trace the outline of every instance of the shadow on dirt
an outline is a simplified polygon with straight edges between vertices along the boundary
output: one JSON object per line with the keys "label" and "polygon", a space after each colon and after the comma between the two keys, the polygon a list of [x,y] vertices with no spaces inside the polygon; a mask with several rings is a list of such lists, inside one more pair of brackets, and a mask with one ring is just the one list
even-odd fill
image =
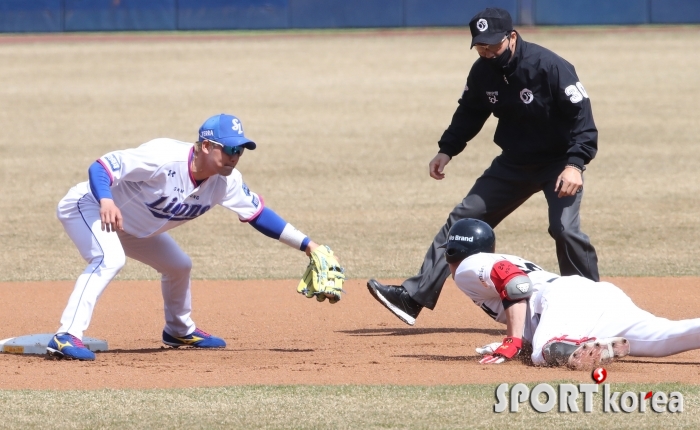
{"label": "shadow on dirt", "polygon": [[505,330],[470,328],[378,328],[374,329],[340,330],[335,332],[343,333],[354,336],[408,336],[415,335],[460,333],[467,334],[484,334],[496,336],[505,336]]}
{"label": "shadow on dirt", "polygon": [[651,361],[636,359],[621,359],[618,363],[623,363],[646,364],[651,364],[658,365],[662,364],[671,365],[692,366],[696,366],[700,365],[700,362],[688,362],[666,361]]}
{"label": "shadow on dirt", "polygon": [[426,361],[477,361],[479,357],[475,356],[457,356],[435,355],[398,355],[393,357],[404,358],[411,358]]}

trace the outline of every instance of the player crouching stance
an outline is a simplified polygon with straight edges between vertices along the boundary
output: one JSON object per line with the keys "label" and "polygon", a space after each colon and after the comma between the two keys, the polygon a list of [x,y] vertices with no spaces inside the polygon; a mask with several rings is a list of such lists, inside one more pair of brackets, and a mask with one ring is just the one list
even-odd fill
{"label": "player crouching stance", "polygon": [[494,319],[507,326],[505,339],[500,343],[490,344],[476,350],[482,357],[480,364],[500,364],[518,355],[526,342],[532,345],[531,361],[534,365],[565,366],[578,370],[588,370],[627,355],[643,357],[661,357],[700,348],[700,319],[673,321],[655,316],[637,307],[622,290],[609,282],[595,282],[579,276],[561,276],[543,270],[534,263],[515,256],[495,253],[495,234],[487,223],[473,219],[464,219],[455,223],[449,230],[445,256],[456,284],[472,301]]}
{"label": "player crouching stance", "polygon": [[236,166],[245,149],[254,150],[257,144],[245,137],[240,119],[221,113],[210,118],[200,128],[198,141],[194,144],[163,138],[152,140],[134,149],[118,150],[104,155],[89,168],[89,181],[74,186],[58,205],[57,216],[88,265],[77,281],[60,321],[61,326],[48,345],[47,352],[54,356],[83,360],[94,360],[96,355],[81,343],[83,333],[88,327],[97,301],[105,288],[125,264],[127,256],[147,264],[160,272],[165,318],[162,340],[166,345],[175,347],[224,348],[225,341],[197,328],[192,318],[190,282],[191,260],[166,231],[202,215],[218,204],[236,213],[240,221],[248,223],[265,235],[305,252],[311,259],[297,290],[305,295],[334,303],[340,300],[344,273],[329,247],[318,245],[264,205],[262,198],[248,188]]}

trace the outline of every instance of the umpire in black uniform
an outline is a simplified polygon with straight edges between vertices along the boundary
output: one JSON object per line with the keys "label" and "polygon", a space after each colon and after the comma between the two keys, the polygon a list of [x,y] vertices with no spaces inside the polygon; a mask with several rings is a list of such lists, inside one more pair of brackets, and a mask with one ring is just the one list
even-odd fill
{"label": "umpire in black uniform", "polygon": [[451,123],[440,139],[438,153],[429,164],[430,176],[438,180],[444,177],[443,169],[452,158],[464,150],[467,142],[477,134],[491,113],[499,120],[493,140],[502,150],[464,198],[451,212],[445,224],[435,237],[418,274],[404,281],[401,286],[384,285],[373,279],[368,280],[368,289],[377,300],[408,324],[412,325],[423,307],[434,308],[449,271],[440,246],[447,241],[447,234],[453,223],[464,218],[482,219],[493,228],[535,193],[542,191],[548,203],[549,219],[549,233],[555,241],[561,275],[580,275],[595,281],[599,280],[596,252],[587,235],[580,231],[579,211],[583,195],[583,170],[597,153],[597,130],[593,120],[589,98],[572,65],[551,51],[525,40],[514,30],[509,12],[498,8],[487,8],[473,17],[470,23],[472,38],[471,46],[476,48],[480,58],[474,63],[467,79],[467,83]]}

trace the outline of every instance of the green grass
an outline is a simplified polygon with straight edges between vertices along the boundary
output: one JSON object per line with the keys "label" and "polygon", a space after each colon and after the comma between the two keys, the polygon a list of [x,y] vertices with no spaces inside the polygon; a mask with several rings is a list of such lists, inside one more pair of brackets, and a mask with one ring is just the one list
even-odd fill
{"label": "green grass", "polygon": [[[351,278],[400,278],[415,274],[436,231],[499,151],[492,139],[496,122],[492,117],[464,152],[449,162],[443,182],[429,178],[426,166],[437,150],[437,142],[450,120],[476,54],[470,50],[466,31],[357,30],[336,31],[218,32],[134,34],[136,44],[127,33],[92,41],[87,33],[46,42],[0,43],[0,96],[6,108],[0,110],[0,196],[0,281],[74,280],[86,265],[54,216],[57,203],[72,185],[87,179],[87,168],[95,159],[112,150],[131,148],[158,136],[193,141],[204,118],[223,111],[238,115],[259,147],[242,157],[239,167],[249,187],[263,196],[267,205],[316,241],[333,247]],[[602,276],[700,276],[700,233],[697,170],[700,160],[697,144],[700,128],[695,113],[700,56],[687,55],[687,42],[700,27],[646,27],[607,32],[594,29],[522,28],[523,38],[550,48],[573,63],[590,96],[600,136],[598,154],[585,173],[586,192],[581,213],[582,227],[596,248]],[[299,278],[307,262],[304,256],[240,223],[235,214],[220,208],[171,232],[192,259],[194,279]],[[553,242],[547,232],[546,202],[537,194],[496,228],[500,251],[522,256],[553,272],[558,270]],[[155,279],[158,273],[132,260],[119,275],[120,279]]]}
{"label": "green grass", "polygon": [[699,424],[700,387],[676,384],[612,384],[613,391],[680,391],[684,397],[684,412],[678,413],[634,412],[630,413],[602,414],[601,393],[594,398],[593,413],[537,413],[524,403],[518,413],[498,413],[493,412],[495,386],[471,385],[423,387],[417,386],[255,386],[169,390],[31,391],[0,391],[0,428],[43,428],[64,429],[95,428],[187,428],[192,429],[237,428],[254,429],[263,428],[298,429],[330,428],[375,429],[410,428],[429,429],[480,428],[535,428],[539,429],[586,428],[697,428]]}

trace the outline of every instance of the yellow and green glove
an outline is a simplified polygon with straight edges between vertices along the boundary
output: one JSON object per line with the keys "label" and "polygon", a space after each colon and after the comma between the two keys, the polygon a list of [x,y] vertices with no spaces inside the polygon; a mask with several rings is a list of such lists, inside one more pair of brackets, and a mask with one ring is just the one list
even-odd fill
{"label": "yellow and green glove", "polygon": [[341,297],[343,283],[346,278],[343,267],[339,264],[332,251],[328,246],[322,245],[310,252],[310,260],[299,284],[297,290],[300,294],[304,294],[307,298],[311,298],[315,296],[318,301],[321,302],[328,298],[330,303],[333,304],[339,301]]}

